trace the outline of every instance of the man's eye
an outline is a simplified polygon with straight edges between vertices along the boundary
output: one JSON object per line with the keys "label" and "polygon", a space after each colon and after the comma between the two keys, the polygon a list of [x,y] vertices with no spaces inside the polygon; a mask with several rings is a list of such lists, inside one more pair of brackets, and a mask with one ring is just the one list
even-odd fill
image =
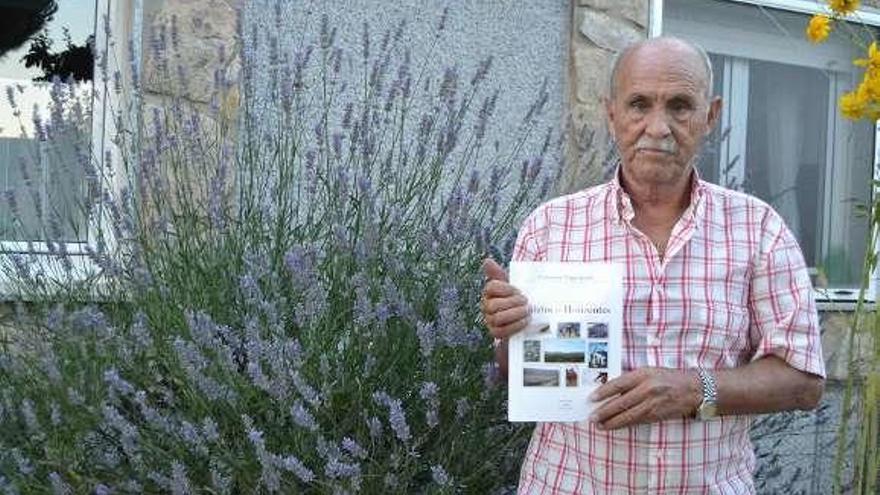
{"label": "man's eye", "polygon": [[678,101],[670,103],[670,109],[675,113],[683,113],[691,110],[691,106],[689,103],[682,101]]}
{"label": "man's eye", "polygon": [[641,99],[637,99],[630,102],[630,107],[637,110],[642,110],[647,109],[648,105],[646,101]]}

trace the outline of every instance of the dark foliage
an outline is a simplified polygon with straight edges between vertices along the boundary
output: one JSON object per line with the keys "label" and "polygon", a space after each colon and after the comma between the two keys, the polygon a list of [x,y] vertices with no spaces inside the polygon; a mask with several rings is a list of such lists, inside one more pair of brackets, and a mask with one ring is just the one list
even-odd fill
{"label": "dark foliage", "polygon": [[43,29],[46,24],[51,21],[58,8],[56,0],[0,0],[0,57],[7,53],[21,46]]}

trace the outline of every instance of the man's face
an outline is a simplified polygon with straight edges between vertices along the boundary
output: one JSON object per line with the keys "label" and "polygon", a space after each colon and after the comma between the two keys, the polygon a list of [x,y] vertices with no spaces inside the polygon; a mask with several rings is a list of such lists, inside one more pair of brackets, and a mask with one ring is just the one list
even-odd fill
{"label": "man's face", "polygon": [[704,137],[716,122],[720,107],[720,99],[716,98],[711,102],[707,101],[706,94],[707,76],[701,60],[697,54],[680,45],[658,44],[640,47],[623,59],[618,69],[617,86],[613,99],[607,102],[608,119],[621,155],[624,175],[629,180],[634,180],[645,185],[672,185],[689,178],[692,162]]}

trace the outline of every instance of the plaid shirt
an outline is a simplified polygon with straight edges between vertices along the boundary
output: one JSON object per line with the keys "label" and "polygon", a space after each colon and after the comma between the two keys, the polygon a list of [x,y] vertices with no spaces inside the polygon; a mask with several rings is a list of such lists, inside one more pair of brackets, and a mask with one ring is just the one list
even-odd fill
{"label": "plaid shirt", "polygon": [[[617,261],[626,266],[622,366],[624,372],[646,366],[685,369],[734,368],[768,355],[775,355],[797,369],[824,377],[817,316],[810,280],[797,241],[776,212],[756,198],[702,181],[694,172],[690,204],[674,227],[662,260],[649,238],[631,226],[635,210],[617,180],[544,203],[527,218],[515,245],[513,259],[536,261]],[[598,431],[591,422],[537,424],[522,467],[518,493],[531,494],[754,494],[752,475],[755,459],[749,436],[751,417],[742,414],[703,421],[682,418],[610,431]]]}

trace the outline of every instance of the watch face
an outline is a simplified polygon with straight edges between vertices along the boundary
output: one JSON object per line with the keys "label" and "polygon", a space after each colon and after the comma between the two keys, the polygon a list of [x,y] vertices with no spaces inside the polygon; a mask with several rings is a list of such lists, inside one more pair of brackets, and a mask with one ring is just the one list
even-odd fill
{"label": "watch face", "polygon": [[710,403],[705,403],[700,406],[699,412],[699,416],[701,420],[711,419],[717,416],[717,405]]}

